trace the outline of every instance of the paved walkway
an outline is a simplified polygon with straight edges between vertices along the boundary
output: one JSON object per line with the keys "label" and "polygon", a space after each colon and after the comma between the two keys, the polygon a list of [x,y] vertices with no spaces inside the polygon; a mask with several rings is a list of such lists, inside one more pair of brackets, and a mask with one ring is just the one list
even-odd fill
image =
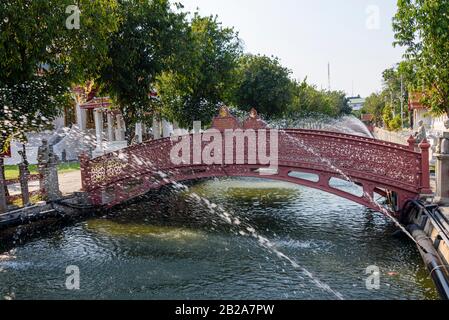
{"label": "paved walkway", "polygon": [[[80,171],[73,171],[59,174],[59,180],[60,188],[61,192],[65,195],[81,190],[81,178]],[[8,186],[11,195],[17,195],[21,193],[19,184],[15,184]],[[37,191],[39,188],[39,181],[33,181],[29,183],[29,187],[30,191]]]}

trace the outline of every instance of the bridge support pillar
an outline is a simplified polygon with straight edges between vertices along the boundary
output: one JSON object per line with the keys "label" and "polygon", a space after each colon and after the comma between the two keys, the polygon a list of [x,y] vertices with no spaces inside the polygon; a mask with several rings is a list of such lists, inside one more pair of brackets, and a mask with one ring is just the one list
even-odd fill
{"label": "bridge support pillar", "polygon": [[202,128],[201,123],[201,121],[194,121],[193,124],[193,132],[194,134],[198,134],[201,133]]}
{"label": "bridge support pillar", "polygon": [[427,140],[428,139],[424,139],[419,145],[421,152],[422,157],[421,162],[422,179],[421,184],[422,189],[421,192],[424,195],[429,195],[433,193],[433,192],[430,186],[430,168],[429,153],[430,145]]}

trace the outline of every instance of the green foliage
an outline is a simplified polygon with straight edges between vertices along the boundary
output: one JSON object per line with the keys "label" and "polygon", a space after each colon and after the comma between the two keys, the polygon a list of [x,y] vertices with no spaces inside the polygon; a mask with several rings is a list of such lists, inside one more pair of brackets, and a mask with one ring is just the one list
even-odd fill
{"label": "green foliage", "polygon": [[180,44],[184,51],[179,55],[180,63],[176,69],[165,71],[158,79],[157,87],[160,94],[164,117],[176,121],[182,126],[188,128],[192,126],[193,121],[201,121],[205,124],[209,123],[216,114],[220,103],[230,103],[230,91],[235,80],[235,72],[238,59],[241,53],[241,44],[238,36],[232,28],[225,28],[217,21],[217,17],[201,17],[196,13],[191,22],[191,26],[187,36],[187,40]]}
{"label": "green foliage", "polygon": [[[278,59],[262,56],[242,55],[241,43],[236,32],[231,28],[224,28],[215,16],[201,17],[197,12],[189,22],[185,14],[177,10],[183,6],[176,4],[174,8],[168,0],[80,0],[76,2],[81,12],[80,29],[70,30],[66,28],[66,20],[71,13],[65,13],[67,6],[74,4],[72,0],[13,0],[0,2],[0,103],[3,107],[0,111],[1,149],[11,137],[24,138],[24,132],[45,130],[64,107],[68,105],[72,86],[92,80],[99,85],[102,94],[112,96],[125,119],[127,141],[133,140],[135,122],[157,116],[177,121],[182,127],[190,127],[195,119],[207,124],[215,115],[220,104],[233,104],[244,110],[254,107],[267,116],[274,118],[297,113],[316,113],[334,116],[350,113],[346,96],[341,92],[320,91],[305,82],[299,83],[291,80],[289,70],[281,65]],[[156,88],[160,99],[150,99],[147,94]]]}
{"label": "green foliage", "polygon": [[423,103],[430,106],[432,113],[439,115],[443,113],[449,114],[449,1],[445,0],[398,0],[398,10],[394,18],[393,25],[396,39],[395,44],[406,48],[406,52],[404,56],[409,64],[413,66],[416,76],[418,80],[413,83],[416,89],[424,93]]}
{"label": "green foliage", "polygon": [[306,80],[306,79],[300,83],[293,83],[294,87],[294,99],[289,111],[290,115],[307,114],[312,114],[327,115],[333,117],[339,116],[345,114],[350,114],[352,111],[348,104],[348,100],[344,92],[336,91],[331,91],[317,90],[315,86],[309,85]]}
{"label": "green foliage", "polygon": [[382,112],[382,116],[383,120],[385,126],[389,129],[389,125],[393,118],[392,113],[392,109],[390,105],[386,105],[383,110]]}
{"label": "green foliage", "polygon": [[392,131],[397,131],[401,129],[402,128],[402,124],[400,115],[396,115],[388,124],[388,129]]}
{"label": "green foliage", "polygon": [[383,112],[383,119],[385,128],[390,131],[396,131],[401,129],[402,125],[401,117],[399,114],[395,116],[393,116],[393,110],[392,105],[388,104],[384,107]]}
{"label": "green foliage", "polygon": [[328,91],[324,93],[326,94],[326,95],[330,105],[334,112],[330,115],[340,116],[341,115],[347,115],[351,114],[352,110],[350,106],[349,105],[349,101],[346,95],[343,91]]}
{"label": "green foliage", "polygon": [[67,88],[62,86],[52,76],[35,76],[34,78],[15,85],[11,85],[5,84],[0,87],[0,103],[3,107],[0,111],[0,116],[2,120],[0,124],[0,131],[2,138],[2,147],[8,138],[12,136],[23,141],[26,140],[25,133],[31,131],[35,131],[47,129],[51,129],[51,120],[58,116],[60,111],[60,107],[68,104]]}
{"label": "green foliage", "polygon": [[112,96],[122,112],[126,126],[126,134],[128,142],[132,140],[134,133],[133,126],[146,113],[154,113],[157,106],[148,96],[154,86],[157,76],[170,66],[177,51],[178,40],[184,36],[185,23],[183,14],[177,14],[170,7],[169,0],[156,0],[152,1],[138,0],[120,1],[119,9],[121,21],[117,31],[113,33],[110,39],[108,51],[109,62],[103,69],[100,81],[104,90]]}
{"label": "green foliage", "polygon": [[[363,108],[362,111],[363,114],[372,114],[374,117],[374,122],[377,126],[381,126],[383,121],[383,112],[385,105],[385,98],[383,94],[381,93],[374,93],[367,98]],[[391,109],[389,112],[391,113]]]}
{"label": "green foliage", "polygon": [[[381,107],[382,103],[384,107],[387,102],[391,111],[400,116],[401,112],[401,101],[402,103],[402,108],[404,124],[406,126],[408,122],[409,114],[408,106],[409,92],[413,88],[413,84],[416,79],[413,64],[405,61],[389,69],[387,69],[382,73],[383,89],[380,94],[373,94],[369,102],[371,105],[366,113],[372,113],[375,117],[376,122],[379,126],[381,117],[380,115],[382,108]],[[401,79],[402,81],[402,95],[401,95]],[[402,119],[401,121],[401,128],[402,126]]]}
{"label": "green foliage", "polygon": [[[80,169],[80,164],[77,162],[70,162],[66,163],[59,163],[57,167],[58,167],[58,174],[72,172],[81,170]],[[6,180],[11,180],[20,178],[19,177],[19,170],[18,165],[6,165],[4,166],[5,170],[5,176]],[[30,174],[35,175],[33,174],[38,174],[38,170],[37,165],[29,165],[28,168],[30,172]]]}
{"label": "green foliage", "polygon": [[[404,102],[408,102],[408,90],[412,88],[414,84],[412,84],[415,79],[412,68],[410,69],[411,65],[406,62],[401,62],[401,63],[391,68],[387,69],[382,73],[383,87],[384,92],[383,93],[386,97],[391,99],[392,97],[395,110],[399,110],[400,106],[401,98]],[[403,96],[401,96],[401,78],[403,85]]]}
{"label": "green foliage", "polygon": [[253,107],[260,113],[265,115],[269,118],[278,118],[283,116],[293,101],[293,86],[290,77],[291,71],[280,64],[278,58],[272,58],[265,56],[245,55],[240,58],[237,74],[237,80],[233,98],[234,104],[243,110],[248,111]]}
{"label": "green foliage", "polygon": [[303,82],[295,84],[294,95],[294,102],[291,108],[291,113],[303,113],[307,114],[311,113],[326,114],[330,114],[333,112],[329,106],[325,101],[325,96],[322,91],[318,91],[315,87],[310,85],[304,80]]}
{"label": "green foliage", "polygon": [[66,7],[74,2],[69,0],[52,0],[42,1],[22,0],[0,1],[0,106],[0,118],[6,119],[0,123],[1,146],[12,137],[24,139],[25,132],[45,129],[67,103],[71,84],[85,78],[95,77],[103,60],[107,41],[107,33],[116,26],[114,12],[116,5],[115,1],[103,0],[98,1],[80,0],[78,4],[81,14],[80,18],[81,28],[72,30],[66,28],[66,20],[69,15],[65,13]]}

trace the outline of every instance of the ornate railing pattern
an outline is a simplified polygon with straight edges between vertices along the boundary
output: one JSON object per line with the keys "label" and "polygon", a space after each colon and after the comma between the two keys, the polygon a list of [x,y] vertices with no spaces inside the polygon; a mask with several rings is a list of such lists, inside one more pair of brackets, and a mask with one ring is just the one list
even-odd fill
{"label": "ornate railing pattern", "polygon": [[[430,192],[428,170],[428,143],[421,143],[422,153],[414,152],[413,148],[368,138],[345,134],[321,131],[292,129],[279,131],[278,139],[279,145],[279,167],[292,171],[303,170],[351,179],[357,182],[361,181],[377,187],[413,195]],[[245,142],[243,153],[238,154],[244,163],[223,164],[207,166],[202,163],[185,163],[176,166],[171,162],[170,153],[175,143],[168,138],[146,142],[90,160],[85,156],[81,156],[81,164],[83,188],[93,196],[95,204],[118,203],[157,187],[187,177],[192,178],[219,175],[243,175],[263,166],[257,159],[248,159],[248,141]],[[266,147],[269,154],[270,144],[270,135],[267,131]],[[191,159],[193,159],[193,135],[191,135],[190,144]],[[222,146],[225,151],[225,140],[222,133]],[[202,151],[210,142],[202,142]],[[234,149],[234,159],[238,158]],[[256,132],[258,138],[260,133]]]}
{"label": "ornate railing pattern", "polygon": [[[373,200],[374,193],[387,194],[391,192],[397,195],[397,211],[409,199],[417,198],[421,194],[431,194],[429,176],[429,144],[424,140],[417,149],[413,136],[408,140],[409,146],[401,145],[353,135],[316,130],[292,129],[271,131],[263,121],[258,118],[256,110],[252,110],[248,119],[242,124],[230,114],[226,108],[221,108],[219,116],[212,121],[216,136],[203,139],[204,134],[189,135],[173,140],[168,138],[146,142],[91,160],[84,155],[80,158],[83,189],[88,192],[94,204],[103,205],[115,205],[163,185],[180,181],[208,177],[231,176],[261,176],[296,183],[330,192],[375,209],[379,209]],[[363,188],[363,196],[358,197],[334,188],[329,184],[332,177],[350,180]],[[174,161],[171,154],[176,143],[188,138],[185,142],[190,154],[181,161]],[[226,130],[253,130],[245,132],[254,139],[227,139]],[[290,176],[293,171],[312,173],[318,176],[318,181],[310,181]],[[271,165],[260,159],[259,155],[267,156],[270,161],[277,160],[276,170],[264,170]],[[207,164],[200,155],[213,155],[216,162]],[[276,142],[277,150],[270,150],[272,142]],[[216,150],[221,145],[221,151]],[[233,153],[230,158],[228,152]]]}

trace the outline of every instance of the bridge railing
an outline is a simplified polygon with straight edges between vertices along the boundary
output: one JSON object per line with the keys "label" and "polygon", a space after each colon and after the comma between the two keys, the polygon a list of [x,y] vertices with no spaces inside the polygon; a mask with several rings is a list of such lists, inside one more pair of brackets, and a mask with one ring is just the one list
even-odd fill
{"label": "bridge railing", "polygon": [[311,154],[315,157],[309,158],[305,161],[310,164],[318,159],[322,163],[319,164],[320,170],[326,170],[330,162],[335,169],[350,177],[373,180],[372,182],[396,186],[407,191],[422,193],[430,193],[429,180],[429,170],[428,153],[430,145],[426,142],[420,145],[421,153],[414,152],[414,143],[410,147],[363,137],[339,133],[310,130],[285,130],[288,135],[295,137],[298,141],[302,141],[304,146],[311,149],[309,153],[293,148],[294,142],[284,146],[286,150],[291,150],[287,155],[292,158],[301,158]]}
{"label": "bridge railing", "polygon": [[388,141],[380,140],[368,137],[349,134],[337,132],[333,132],[321,130],[296,129],[287,129],[284,131],[295,133],[295,132],[308,134],[307,133],[321,134],[327,136],[340,137],[360,141],[371,143],[378,143],[378,144],[395,148],[409,150],[407,149],[414,150],[408,146]]}
{"label": "bridge railing", "polygon": [[[373,139],[345,134],[321,131],[292,129],[279,131],[278,138],[278,165],[286,168],[312,170],[319,172],[326,172],[356,180],[360,179],[374,184],[407,191],[418,194],[430,192],[428,171],[429,167],[427,154],[429,145],[422,142],[422,153],[416,152],[407,147]],[[80,157],[83,187],[85,191],[90,191],[107,188],[121,183],[133,181],[138,185],[140,177],[152,175],[151,183],[157,185],[158,181],[167,179],[171,171],[205,165],[201,163],[188,163],[174,164],[169,154],[176,143],[170,139],[166,138],[146,142],[90,160],[84,155]],[[258,159],[249,159],[248,140],[243,146],[243,158],[240,153],[240,163],[264,167]],[[193,135],[190,135],[190,159],[194,159]],[[271,136],[267,132],[265,148],[270,152]],[[211,142],[201,141],[201,151]],[[233,153],[234,165],[239,155]],[[226,149],[224,136],[222,142],[222,149]],[[255,136],[259,140],[260,135],[257,131]],[[235,142],[231,149],[236,147]]]}

